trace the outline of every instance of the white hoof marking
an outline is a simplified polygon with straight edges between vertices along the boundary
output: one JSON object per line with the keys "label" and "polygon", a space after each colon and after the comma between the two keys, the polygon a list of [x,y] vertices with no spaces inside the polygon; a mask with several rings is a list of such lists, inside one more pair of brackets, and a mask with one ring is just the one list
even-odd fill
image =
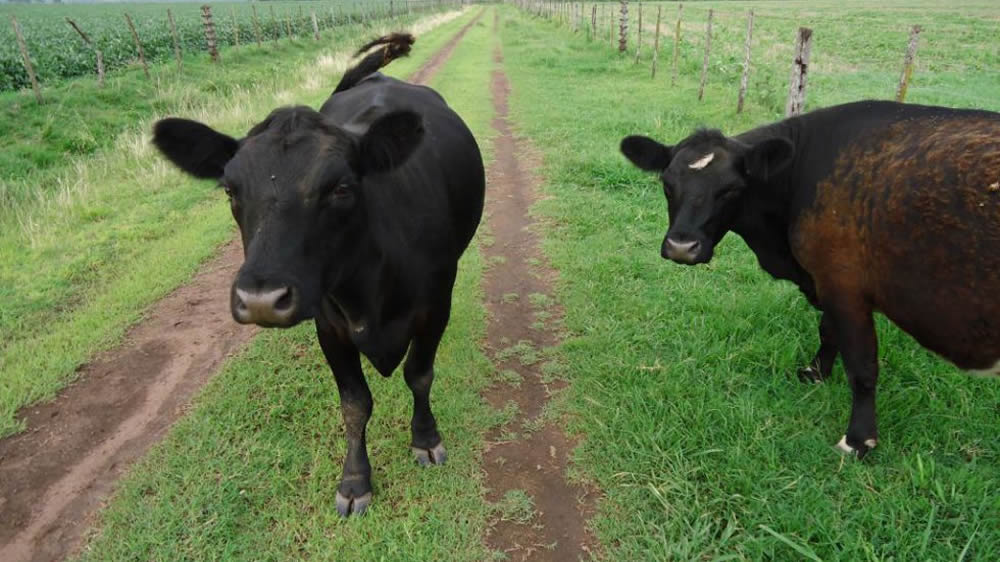
{"label": "white hoof marking", "polygon": [[841,439],[836,445],[839,450],[847,454],[853,454],[856,450],[847,443],[845,434]]}

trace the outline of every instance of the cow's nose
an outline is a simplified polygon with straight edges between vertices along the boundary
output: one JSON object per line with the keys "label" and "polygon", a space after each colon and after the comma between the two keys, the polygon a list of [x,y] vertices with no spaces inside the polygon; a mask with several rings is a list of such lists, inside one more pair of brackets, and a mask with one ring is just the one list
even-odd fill
{"label": "cow's nose", "polygon": [[295,290],[291,287],[286,286],[272,289],[260,290],[250,290],[237,287],[234,292],[232,302],[232,312],[235,320],[240,323],[247,324],[257,324],[265,326],[280,326],[290,324],[294,316],[297,306],[297,299]]}
{"label": "cow's nose", "polygon": [[697,259],[701,249],[701,243],[697,240],[678,240],[667,236],[664,242],[662,253],[664,257],[680,263],[690,264],[694,263]]}

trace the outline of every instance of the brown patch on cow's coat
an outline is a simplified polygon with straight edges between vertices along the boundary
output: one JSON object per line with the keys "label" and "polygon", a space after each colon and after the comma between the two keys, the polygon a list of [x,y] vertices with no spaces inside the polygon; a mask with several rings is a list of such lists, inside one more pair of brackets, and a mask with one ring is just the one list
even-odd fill
{"label": "brown patch on cow's coat", "polygon": [[840,153],[831,176],[817,184],[814,203],[792,227],[790,240],[795,256],[815,280],[819,301],[879,310],[926,347],[967,369],[989,369],[1000,356],[1000,219],[1000,193],[991,187],[1000,175],[1000,120],[978,116],[943,119],[917,119],[899,122],[869,134]]}

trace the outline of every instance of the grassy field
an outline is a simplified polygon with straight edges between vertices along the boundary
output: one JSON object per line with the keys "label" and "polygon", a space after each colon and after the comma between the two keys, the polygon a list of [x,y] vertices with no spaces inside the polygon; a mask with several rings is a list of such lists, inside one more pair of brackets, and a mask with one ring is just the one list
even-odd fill
{"label": "grassy field", "polygon": [[[0,437],[19,430],[16,408],[52,396],[95,351],[113,345],[150,303],[184,281],[234,231],[230,214],[219,193],[204,184],[182,179],[150,149],[148,132],[154,117],[177,113],[204,119],[234,134],[242,133],[275,106],[293,102],[298,91],[329,92],[335,86],[350,51],[385,28],[355,25],[324,33],[323,41],[297,41],[280,45],[223,52],[226,62],[219,70],[206,61],[188,60],[181,75],[169,63],[154,69],[157,80],[148,83],[136,69],[117,73],[100,92],[89,80],[68,81],[50,96],[53,101],[39,109],[27,94],[0,94],[0,166],[4,179],[0,179],[0,324]],[[87,154],[66,154],[64,146],[75,138],[93,139]],[[29,163],[41,154],[50,167]]]}
{"label": "grassy field", "polygon": [[[910,338],[879,318],[881,377],[879,404],[881,438],[878,449],[862,464],[842,457],[832,449],[846,422],[851,399],[839,366],[829,384],[804,387],[793,374],[815,351],[817,316],[791,284],[772,281],[736,236],[725,239],[711,264],[690,269],[665,262],[658,256],[667,216],[657,179],[633,169],[617,151],[625,134],[646,133],[669,143],[687,136],[696,126],[711,125],[733,134],[782,115],[790,58],[785,52],[799,22],[814,25],[816,38],[807,105],[813,108],[862,97],[891,98],[909,23],[925,23],[921,62],[907,101],[1000,109],[1000,59],[994,56],[999,8],[982,2],[876,8],[856,3],[685,3],[685,21],[695,20],[710,7],[739,14],[752,5],[759,13],[748,111],[735,115],[738,69],[723,54],[742,52],[743,27],[736,22],[713,38],[712,72],[703,103],[696,102],[701,56],[696,44],[685,49],[677,86],[670,87],[668,45],[656,80],[649,79],[648,52],[641,67],[612,53],[607,41],[596,44],[562,26],[505,9],[502,38],[512,90],[512,110],[522,131],[543,151],[549,198],[538,210],[551,224],[546,249],[562,276],[560,294],[573,336],[562,349],[570,364],[572,429],[587,436],[576,457],[576,467],[597,481],[606,496],[593,523],[612,560],[994,560],[1000,557],[1000,387],[995,380],[971,379],[922,349]],[[855,67],[839,61],[886,61]],[[756,68],[777,68],[773,80]],[[780,9],[783,19],[764,17]]]}
{"label": "grassy field", "polygon": [[[315,341],[311,324],[287,331],[266,331],[204,390],[193,413],[179,423],[169,438],[132,472],[100,523],[101,530],[81,556],[86,560],[133,559],[173,560],[338,558],[361,560],[485,560],[489,555],[480,541],[491,509],[484,504],[480,463],[486,429],[503,421],[503,414],[491,410],[478,395],[493,375],[492,367],[478,347],[484,336],[484,312],[479,284],[483,265],[474,243],[462,260],[451,321],[437,359],[434,399],[435,413],[450,455],[446,466],[423,469],[416,465],[409,450],[410,393],[399,374],[387,380],[370,371],[375,408],[367,433],[373,467],[374,503],[364,518],[339,519],[333,502],[344,452],[344,431],[332,377]],[[477,48],[460,48],[432,82],[473,129],[487,155],[492,113],[487,82],[492,67],[490,19],[485,17],[467,33],[465,41]],[[387,70],[398,77],[408,75],[470,19],[473,12],[420,37],[412,58],[395,62]],[[317,106],[325,97],[325,91],[299,90],[294,99]]]}

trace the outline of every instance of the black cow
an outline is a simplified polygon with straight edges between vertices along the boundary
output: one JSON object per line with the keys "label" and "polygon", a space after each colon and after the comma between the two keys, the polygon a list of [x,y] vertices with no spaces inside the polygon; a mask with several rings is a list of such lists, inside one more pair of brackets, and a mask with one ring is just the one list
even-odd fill
{"label": "black cow", "polygon": [[850,422],[838,448],[862,458],[876,443],[875,391],[878,371],[873,311],[880,311],[924,346],[963,368],[997,373],[1000,357],[1000,113],[873,101],[865,101],[826,108],[728,137],[716,130],[701,130],[671,147],[642,136],[628,136],[621,143],[621,150],[637,167],[660,174],[668,204],[669,228],[661,248],[662,256],[687,265],[708,262],[718,241],[730,230],[741,236],[757,257],[762,268],[776,278],[794,281],[812,305],[821,310],[819,350],[809,366],[799,371],[800,379],[818,382],[828,377],[838,352],[842,356],[853,396]]}
{"label": "black cow", "polygon": [[153,143],[168,159],[192,176],[217,180],[226,192],[242,235],[245,260],[231,288],[231,309],[236,322],[286,328],[314,318],[318,340],[337,382],[347,437],[347,453],[335,505],[342,516],[363,513],[371,501],[370,466],[364,437],[373,401],[362,371],[359,352],[364,354],[381,374],[389,377],[408,352],[402,372],[413,395],[412,448],[420,465],[442,464],[447,456],[429,402],[436,350],[448,322],[457,263],[479,224],[483,209],[485,178],[480,151],[470,130],[435,90],[393,79],[375,71],[410,50],[412,35],[394,34],[368,43],[358,54],[381,45],[347,73],[319,112],[304,106],[278,108],[239,141],[194,121],[170,118],[155,123]]}

